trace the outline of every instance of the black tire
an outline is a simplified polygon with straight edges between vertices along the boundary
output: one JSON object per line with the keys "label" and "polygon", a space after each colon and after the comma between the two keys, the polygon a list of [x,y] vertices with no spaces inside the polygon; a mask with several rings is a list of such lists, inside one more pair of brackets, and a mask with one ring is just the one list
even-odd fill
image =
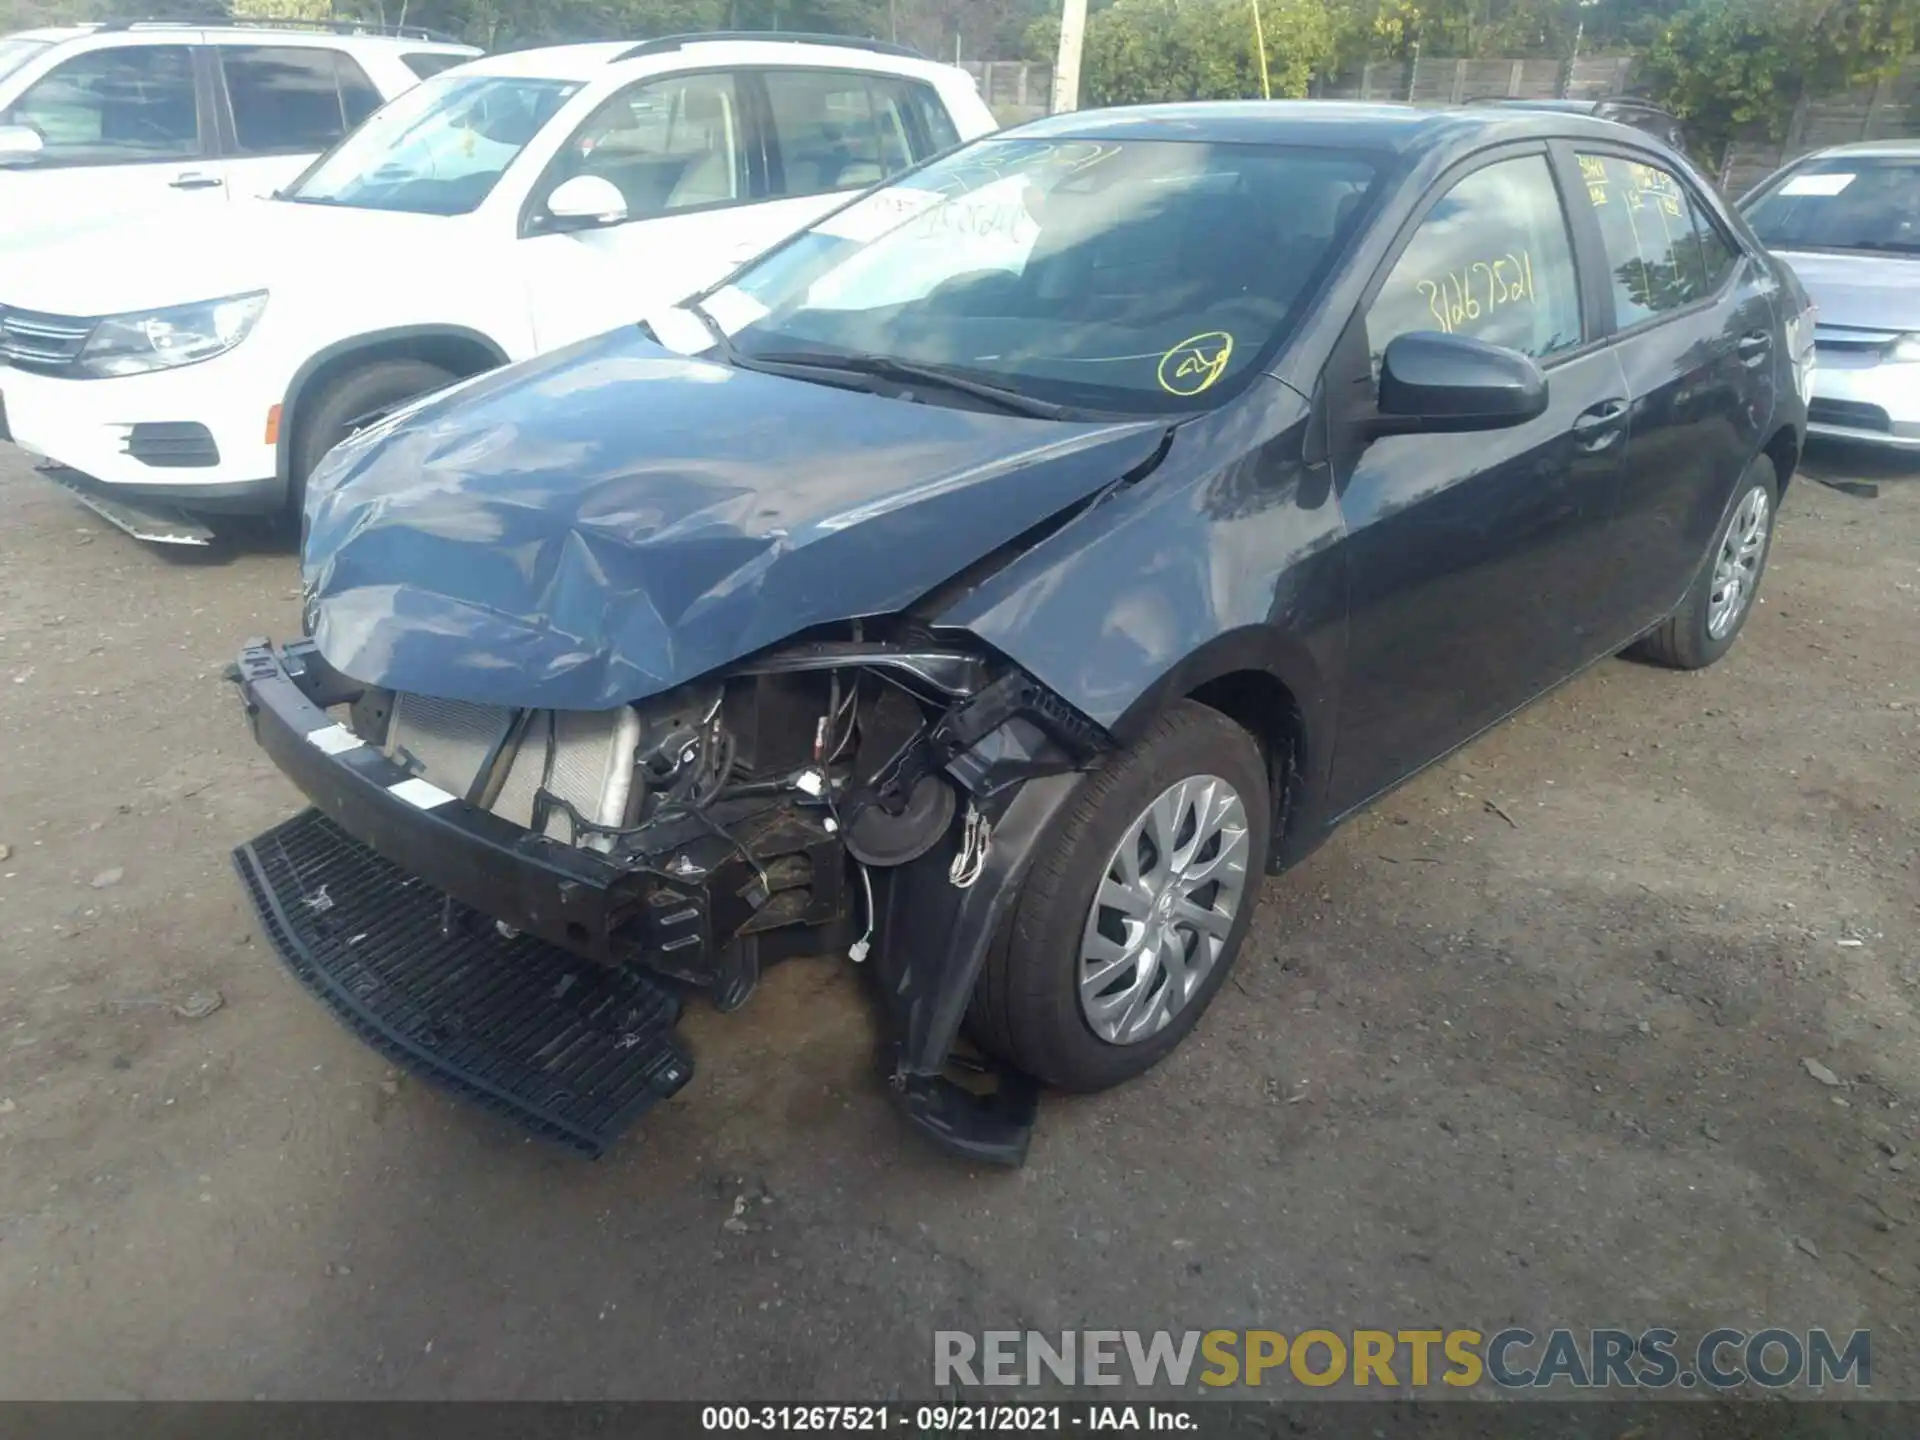
{"label": "black tire", "polygon": [[414,359],[377,360],[328,380],[319,394],[306,400],[295,420],[291,460],[288,512],[297,525],[304,505],[306,480],[327,452],[367,421],[411,399],[450,384],[459,377],[437,365]]}
{"label": "black tire", "polygon": [[[1057,1089],[1084,1092],[1103,1090],[1140,1075],[1164,1058],[1190,1032],[1225,981],[1246,935],[1265,870],[1272,810],[1266,765],[1252,736],[1225,716],[1197,702],[1182,701],[1160,717],[1140,741],[1090,775],[1043,845],[1006,929],[987,958],[970,1006],[968,1031],[987,1051]],[[1247,818],[1244,889],[1222,950],[1191,998],[1154,1035],[1129,1043],[1116,1043],[1097,1035],[1082,1009],[1078,987],[1082,934],[1110,860],[1124,836],[1155,799],[1183,779],[1210,775],[1226,781],[1240,795]]]}
{"label": "black tire", "polygon": [[[1632,653],[1670,668],[1696,670],[1715,663],[1731,648],[1752,613],[1770,551],[1780,491],[1776,466],[1764,453],[1751,461],[1688,591],[1675,612],[1632,647]],[[1755,491],[1760,492],[1765,509],[1758,548],[1751,565],[1745,594],[1729,625],[1718,636],[1710,629],[1717,563],[1730,544],[1738,548],[1737,528],[1741,528]]]}

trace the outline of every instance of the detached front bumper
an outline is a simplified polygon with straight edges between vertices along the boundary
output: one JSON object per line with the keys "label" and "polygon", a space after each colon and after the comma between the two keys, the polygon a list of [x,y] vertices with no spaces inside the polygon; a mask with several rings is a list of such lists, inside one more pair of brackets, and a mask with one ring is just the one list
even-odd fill
{"label": "detached front bumper", "polygon": [[333,718],[326,709],[350,703],[364,688],[335,672],[309,643],[277,650],[265,642],[246,645],[238,661],[238,682],[256,742],[318,810],[349,835],[432,888],[511,927],[605,960],[609,932],[640,905],[631,880],[588,852],[544,840],[417,779]]}

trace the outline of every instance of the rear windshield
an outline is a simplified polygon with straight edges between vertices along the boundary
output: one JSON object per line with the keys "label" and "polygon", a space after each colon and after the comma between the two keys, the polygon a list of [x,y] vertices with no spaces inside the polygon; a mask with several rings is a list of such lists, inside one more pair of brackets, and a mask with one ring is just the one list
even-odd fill
{"label": "rear windshield", "polygon": [[0,37],[0,80],[23,67],[26,63],[49,47],[49,42],[17,37]]}
{"label": "rear windshield", "polygon": [[1920,255],[1920,155],[1908,156],[1832,156],[1792,169],[1742,206],[1749,224],[1763,243],[1773,250],[1835,250]]}

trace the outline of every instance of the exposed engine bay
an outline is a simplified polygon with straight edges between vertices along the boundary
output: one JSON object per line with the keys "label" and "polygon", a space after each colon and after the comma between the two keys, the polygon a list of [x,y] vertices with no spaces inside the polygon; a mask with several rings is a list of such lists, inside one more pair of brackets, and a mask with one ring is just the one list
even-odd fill
{"label": "exposed engine bay", "polygon": [[523,710],[368,688],[350,706],[352,732],[427,784],[547,839],[594,852],[621,869],[653,875],[667,889],[647,908],[649,917],[690,919],[677,887],[700,885],[708,894],[707,926],[662,936],[657,922],[613,931],[606,947],[579,946],[599,960],[642,964],[712,988],[724,1009],[744,1001],[758,971],[756,937],[792,927],[848,929],[847,950],[859,961],[871,950],[877,920],[872,871],[908,866],[951,839],[951,883],[965,889],[977,878],[991,840],[991,821],[1008,787],[1036,774],[1071,769],[1104,744],[1099,730],[1011,670],[994,680],[986,661],[918,635],[874,642],[854,627],[845,639],[802,642],[740,665],[725,675],[608,711]]}

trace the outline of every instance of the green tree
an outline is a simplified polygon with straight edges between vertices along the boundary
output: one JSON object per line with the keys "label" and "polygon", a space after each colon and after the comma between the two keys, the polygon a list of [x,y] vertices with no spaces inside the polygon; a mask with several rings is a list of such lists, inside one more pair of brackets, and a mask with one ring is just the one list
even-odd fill
{"label": "green tree", "polygon": [[390,23],[406,22],[440,29],[493,50],[588,39],[642,39],[671,34],[730,29],[749,30],[813,31],[865,35],[882,35],[886,20],[887,0],[352,0],[352,13]]}
{"label": "green tree", "polygon": [[1661,100],[1685,121],[1714,158],[1722,158],[1731,139],[1750,132],[1781,139],[1799,98],[1846,89],[1896,71],[1920,38],[1920,0],[1693,0],[1659,29],[1642,64],[1642,77]]}
{"label": "green tree", "polygon": [[[1088,106],[1192,100],[1259,97],[1262,87],[1251,0],[1115,0],[1090,14],[1082,62],[1082,101]],[[1274,96],[1305,96],[1310,78],[1330,64],[1336,31],[1329,7],[1315,0],[1260,0],[1271,91]],[[1028,31],[1027,53],[1036,60],[1051,61],[1058,36],[1057,21],[1043,19]]]}

